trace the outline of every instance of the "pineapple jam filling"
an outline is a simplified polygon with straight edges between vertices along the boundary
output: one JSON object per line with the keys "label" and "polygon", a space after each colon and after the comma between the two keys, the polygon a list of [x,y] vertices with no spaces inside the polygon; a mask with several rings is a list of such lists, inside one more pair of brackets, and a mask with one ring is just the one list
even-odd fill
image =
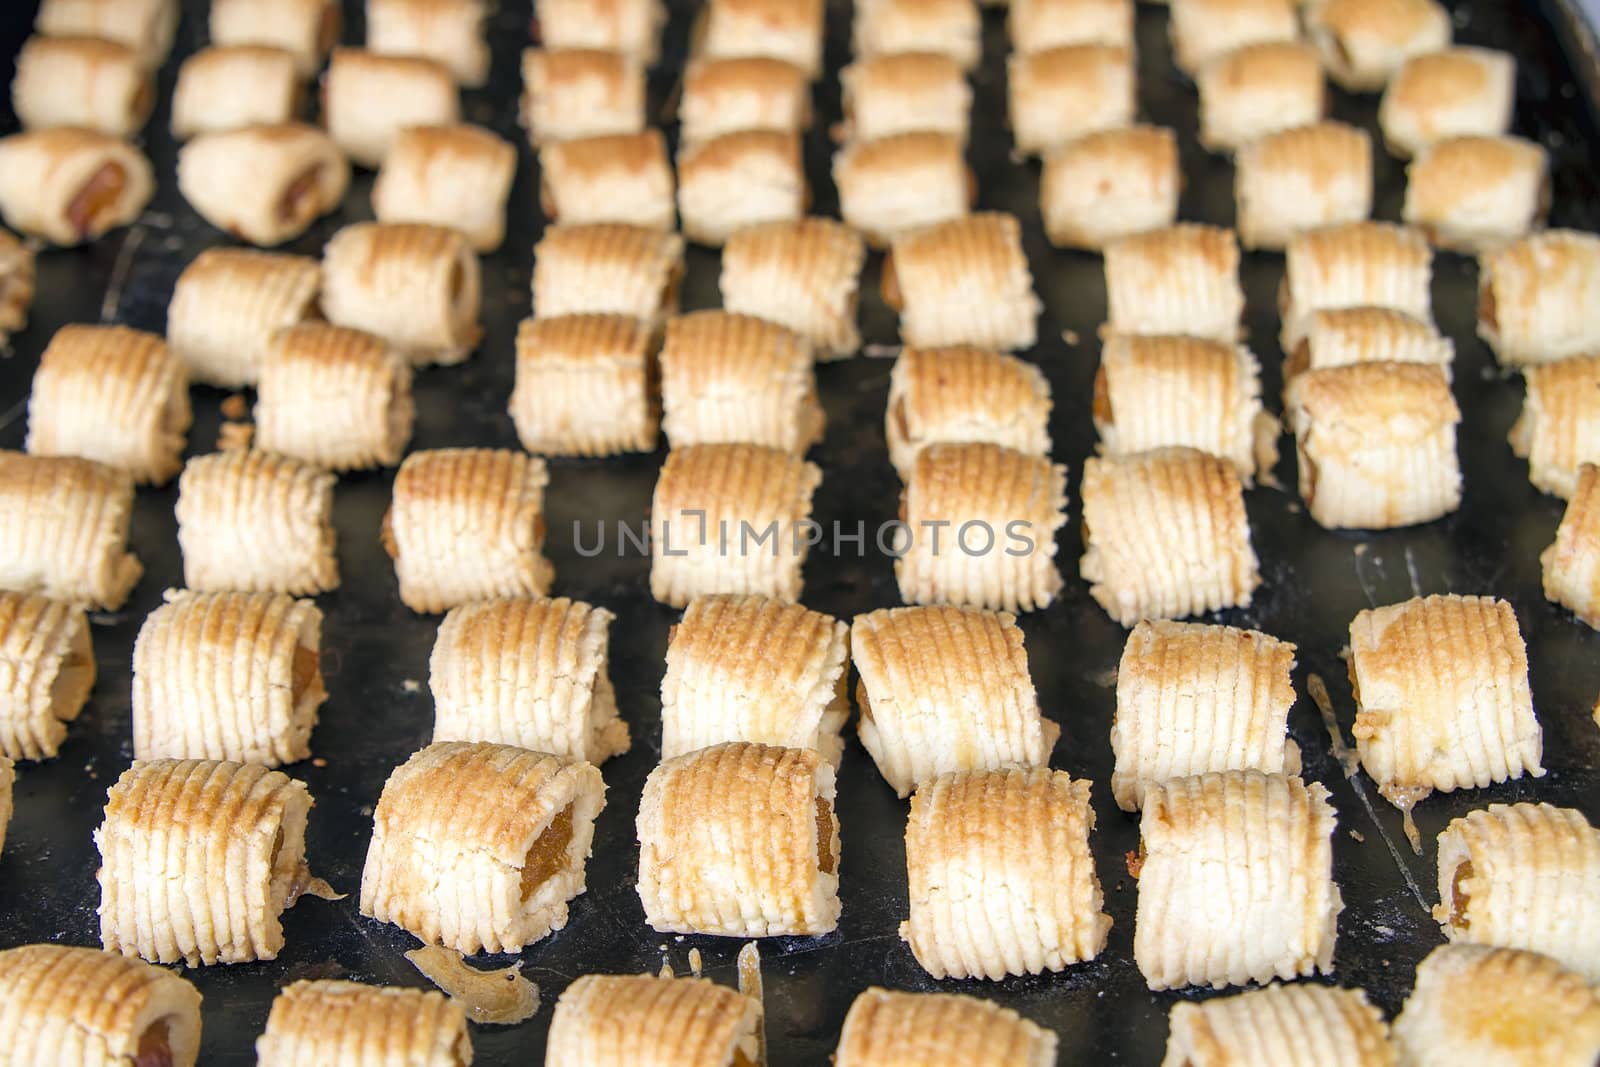
{"label": "pineapple jam filling", "polygon": [[120,163],[108,162],[100,167],[80,189],[67,208],[67,219],[80,240],[86,240],[101,231],[120,200],[127,185],[127,172]]}
{"label": "pineapple jam filling", "polygon": [[567,864],[568,852],[573,836],[573,807],[569,805],[556,815],[530,848],[522,869],[521,890],[524,903],[530,900],[539,887],[562,871]]}
{"label": "pineapple jam filling", "polygon": [[816,820],[818,843],[819,870],[824,874],[831,875],[836,873],[838,857],[834,853],[833,845],[834,823],[830,802],[819,797],[816,801]]}

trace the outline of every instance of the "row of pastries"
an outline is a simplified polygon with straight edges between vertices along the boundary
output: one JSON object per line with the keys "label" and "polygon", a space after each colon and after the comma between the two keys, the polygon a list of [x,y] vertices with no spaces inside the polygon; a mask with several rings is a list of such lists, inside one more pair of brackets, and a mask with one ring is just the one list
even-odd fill
{"label": "row of pastries", "polygon": [[[476,345],[476,261],[461,237],[434,226],[351,227],[316,262],[273,263],[298,279],[266,313],[252,305],[265,285],[187,282],[194,351],[207,349],[216,367],[195,377],[257,388],[256,445],[297,459],[237,450],[199,459],[184,471],[179,519],[187,592],[146,620],[135,655],[134,753],[142,762],[115,785],[100,834],[103,943],[156,961],[269,959],[282,946],[278,913],[311,886],[302,848],[310,801],[303,785],[264,767],[306,756],[317,705],[320,613],[291,597],[332,588],[331,477],[317,469],[395,465],[409,438],[409,368],[458,361]],[[901,934],[933,976],[996,976],[1044,971],[1096,956],[1109,924],[1088,849],[1090,784],[1046,768],[1057,729],[1039,709],[1010,616],[975,609],[909,608],[867,614],[848,625],[785,602],[800,599],[799,562],[731,568],[713,554],[652,562],[652,592],[686,611],[667,651],[661,765],[649,779],[639,816],[639,893],[652,927],[742,937],[831,930],[838,917],[840,823],[832,805],[848,656],[856,664],[863,745],[901,796],[913,795],[906,835],[910,912]],[[604,801],[598,763],[628,747],[606,673],[608,611],[564,600],[527,599],[548,593],[552,576],[541,554],[542,460],[484,449],[416,453],[400,469],[384,534],[404,599],[417,612],[448,611],[435,646],[435,742],[408,760],[387,784],[374,816],[361,912],[464,951],[510,950],[548,935],[582,889],[594,819]],[[821,470],[801,457],[822,432],[812,360],[851,352],[863,241],[826,220],[779,221],[725,238],[723,293],[727,312],[671,317],[683,244],[652,219],[576,220],[558,198],[533,276],[535,316],[518,337],[518,391],[510,406],[531,452],[605,454],[654,447],[657,397],[646,374],[659,344],[661,426],[673,444],[654,499],[658,519],[710,498],[727,504],[712,522],[807,519]],[[1285,730],[1293,649],[1262,634],[1144,623],[1129,638],[1113,727],[1119,805],[1144,811],[1135,959],[1152,988],[1290,977],[1329,969],[1339,905],[1326,791],[1304,782]],[[1246,602],[1259,579],[1242,492],[1262,471],[1255,357],[1238,346],[1237,249],[1230,234],[1196,234],[1224,251],[1199,255],[1196,274],[1222,302],[1187,304],[1193,292],[1164,269],[1127,282],[1119,301],[1126,319],[1165,305],[1181,327],[1213,317],[1215,341],[1168,337],[1175,328],[1112,329],[1096,420],[1107,454],[1085,470],[1083,572],[1105,609],[1123,622]],[[994,350],[1032,348],[1038,309],[1015,218],[967,213],[891,238],[892,291],[908,348],[894,367],[886,434],[906,482],[906,521],[1027,515],[1049,544],[1065,520],[1065,471],[1048,460],[1049,389],[1030,363]],[[1456,597],[1352,624],[1353,669],[1369,669],[1357,734],[1366,766],[1392,799],[1541,772],[1524,652],[1505,603]],[[1492,808],[1456,822],[1440,840],[1440,920],[1451,940],[1536,948],[1593,977],[1593,923],[1526,927],[1531,878],[1566,900],[1590,901],[1600,845],[1578,813],[1536,805]],[[704,1062],[760,1061],[760,1000],[695,979],[589,976],[571,985],[557,1007],[548,1063],[634,1062],[621,1041],[704,1042]],[[1383,1024],[1358,991],[1281,986],[1173,1011],[1171,1063],[1204,1062],[1208,1049],[1261,1043],[1290,1051],[1310,1037],[1347,1052],[1351,1062],[1392,1062]],[[414,1046],[441,1062],[468,1062],[471,1042],[459,1010],[435,994],[304,982],[276,1003],[258,1047],[263,1063],[314,1060],[410,1021]],[[1516,951],[1445,947],[1419,971],[1417,992],[1396,1024],[1396,1042],[1434,1050],[1469,1025],[1451,1016],[1463,988],[1503,988],[1507,1006],[1548,1011],[1581,1051],[1595,1040],[1593,991],[1550,959]],[[1007,1011],[968,997],[866,991],[840,1034],[839,1064],[899,1062],[907,1048],[1053,1062],[1056,1036]],[[194,793],[264,800],[263,830],[229,843],[223,863],[248,874],[247,915],[220,914],[214,902],[151,898],[177,833],[229,841],[232,827],[200,818],[183,829],[143,818]],[[198,1044],[198,995],[187,982],[86,950],[29,950],[30,984],[115,967],[155,999],[126,1018],[89,1030],[137,1054],[165,1042],[178,1063]],[[990,569],[929,550],[896,562],[906,601],[1041,608],[1060,590],[1048,552]],[[156,459],[112,457],[131,477],[162,481],[178,470],[188,399],[176,293],[169,339],[116,337],[113,348],[157,364],[158,418],[135,435]],[[1210,680],[1219,700],[1208,717],[1158,694],[1185,690],[1184,663],[1213,663],[1158,645],[1220,645],[1271,693],[1264,730],[1254,718],[1228,736],[1221,716],[1240,697]],[[133,585],[138,565],[123,551],[131,487],[114,473],[86,506],[111,513],[88,568],[104,593],[61,595],[111,607]],[[1431,643],[1429,626],[1489,639],[1469,716],[1436,691],[1447,671],[1409,678],[1413,645]],[[48,627],[60,673],[76,681],[39,719],[46,734],[72,716],[93,682],[83,616],[35,597],[6,598],[19,612],[61,613]],[[894,54],[943,42],[916,5],[874,0],[856,22],[858,52]],[[1162,423],[1135,416],[1155,400],[1170,366],[1195,376],[1169,401],[1172,412],[1193,416],[1197,392],[1216,382],[1218,419],[1172,422],[1201,441],[1159,440]],[[620,275],[641,281],[626,308],[581,307],[597,270],[587,250],[637,250]],[[768,636],[775,617],[794,625],[795,689],[807,698],[789,717],[772,705]],[[1511,723],[1515,737],[1427,766],[1457,715]],[[477,663],[496,658],[549,692],[532,711],[486,685]],[[1174,568],[1167,518],[1210,517],[1217,541]],[[261,703],[217,687],[241,649],[264,654]],[[588,158],[656,160],[659,135],[605,134]],[[1214,726],[1210,753],[1171,751],[1175,713]],[[735,59],[750,31],[711,17],[702,55]],[[43,486],[108,473],[91,464],[28,464],[22,479]],[[258,556],[248,534],[264,521],[290,550],[253,560],[268,576],[239,575],[237,556]],[[772,41],[790,64],[815,74],[805,28]],[[64,528],[24,528],[21,572]],[[610,437],[593,435],[595,388],[617,407]],[[550,659],[505,644],[500,635],[547,633]],[[101,366],[104,336],[57,337]],[[30,451],[74,454],[103,446],[104,433]],[[1041,856],[1015,846],[1018,829],[1048,829]],[[648,57],[638,38],[581,42]],[[819,262],[835,284],[797,301]],[[1429,721],[1393,723],[1393,707],[1427,706]],[[193,635],[222,629],[236,644],[203,650]],[[717,854],[717,870],[688,870],[675,857]],[[1593,568],[1582,539],[1567,537],[1572,566]],[[332,326],[303,322],[320,293]],[[357,440],[325,440],[358,413]],[[1133,254],[1107,256],[1108,287]],[[1243,879],[1238,911],[1214,908]],[[552,13],[577,4],[541,4],[545,46]],[[975,273],[982,296],[954,300]],[[997,423],[964,440],[970,417]]]}

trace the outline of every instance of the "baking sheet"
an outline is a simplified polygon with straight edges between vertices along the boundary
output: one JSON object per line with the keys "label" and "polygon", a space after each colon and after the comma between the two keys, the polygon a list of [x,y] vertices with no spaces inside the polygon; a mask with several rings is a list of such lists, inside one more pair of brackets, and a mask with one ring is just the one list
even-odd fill
{"label": "baking sheet", "polygon": [[[1346,742],[1353,711],[1340,653],[1356,611],[1427,592],[1493,593],[1513,602],[1528,642],[1535,700],[1545,732],[1546,777],[1429,799],[1416,809],[1426,852],[1413,856],[1391,811],[1364,777],[1345,780],[1316,707],[1302,697],[1290,719],[1309,777],[1328,785],[1340,814],[1334,860],[1344,899],[1334,980],[1363,987],[1390,1014],[1404,1001],[1416,962],[1442,939],[1427,910],[1435,900],[1433,839],[1450,818],[1493,801],[1536,799],[1578,807],[1600,821],[1600,734],[1589,715],[1600,685],[1600,637],[1542,598],[1538,558],[1561,518],[1561,502],[1536,494],[1504,441],[1522,398],[1474,335],[1475,266],[1463,257],[1440,255],[1433,287],[1437,320],[1456,343],[1465,501],[1457,515],[1416,529],[1370,535],[1330,534],[1311,523],[1293,496],[1292,449],[1279,471],[1288,492],[1257,488],[1247,499],[1265,584],[1250,609],[1221,613],[1220,621],[1257,627],[1299,644],[1298,691],[1312,672],[1328,680]],[[982,208],[1016,212],[1045,311],[1035,352],[1055,388],[1055,455],[1070,466],[1071,515],[1057,547],[1068,584],[1059,602],[1022,620],[1042,709],[1063,726],[1052,764],[1095,782],[1094,852],[1114,927],[1101,958],[1057,974],[986,983],[930,981],[896,935],[907,908],[903,845],[905,811],[850,733],[836,802],[842,826],[843,922],[833,935],[763,942],[772,1064],[824,1064],[853,996],[870,984],[986,995],[1059,1032],[1062,1062],[1159,1062],[1170,1004],[1193,993],[1150,995],[1131,960],[1135,890],[1123,857],[1137,846],[1137,821],[1116,809],[1108,790],[1114,673],[1125,634],[1094,605],[1077,575],[1078,477],[1095,440],[1088,412],[1105,300],[1099,257],[1051,250],[1037,223],[1037,164],[1013,162],[1005,126],[1003,16],[985,13],[985,65],[977,72],[972,159]],[[301,976],[425,985],[400,953],[416,944],[406,932],[359,917],[355,901],[375,802],[388,772],[428,740],[432,721],[426,667],[437,619],[414,616],[398,602],[392,568],[376,541],[393,473],[341,478],[335,508],[343,586],[318,600],[326,615],[322,664],[330,694],[312,741],[315,760],[289,768],[315,795],[307,848],[313,869],[351,897],[335,904],[308,898],[285,915],[287,946],[275,962],[186,970],[205,996],[203,1064],[247,1064],[277,988]],[[648,596],[648,561],[634,553],[583,558],[574,549],[572,525],[643,521],[663,452],[620,459],[552,462],[548,523],[557,592],[613,609],[612,675],[635,748],[602,768],[610,789],[588,870],[589,891],[574,903],[568,928],[520,955],[546,999],[537,1017],[515,1028],[474,1028],[478,1064],[539,1064],[555,996],[581,973],[686,970],[688,949],[700,948],[709,975],[732,984],[737,940],[659,935],[646,927],[635,891],[634,817],[644,779],[659,757],[659,684],[671,612]],[[181,578],[171,488],[140,491],[131,538],[148,571],[123,612],[97,618],[94,639],[101,680],[57,761],[19,768],[15,815],[0,867],[0,943],[97,943],[97,855],[91,841],[108,786],[130,761],[129,662],[139,622]],[[162,190],[139,224],[83,250],[42,254],[33,323],[0,366],[0,447],[21,447],[29,377],[49,336],[65,322],[115,321],[160,332],[175,277],[203,247],[227,242],[178,198],[164,102],[146,134]],[[1458,40],[1508,49],[1520,60],[1516,131],[1549,147],[1554,163],[1554,224],[1595,230],[1600,207],[1590,154],[1597,130],[1586,81],[1569,58],[1576,24],[1554,2],[1453,4]],[[527,314],[531,248],[541,229],[534,159],[524,144],[505,249],[485,259],[484,345],[466,366],[421,372],[414,449],[470,444],[517,447],[507,413],[516,323]],[[825,470],[813,517],[870,529],[896,515],[898,489],[881,433],[890,362],[863,358],[818,368],[828,437],[811,455]],[[1226,225],[1233,221],[1230,164],[1197,148],[1194,92],[1170,65],[1163,7],[1138,12],[1143,116],[1178,129],[1187,183],[1181,217]],[[806,567],[806,605],[844,617],[899,602],[890,560],[870,548],[818,546]],[[503,0],[490,28],[495,57],[492,87],[468,94],[465,115],[517,140],[518,53],[529,37],[529,0]],[[1250,254],[1243,267],[1251,344],[1262,360],[1269,407],[1281,392],[1275,299],[1282,257]],[[826,130],[841,114],[832,77],[817,85],[817,123],[805,142],[817,213],[837,215]],[[651,94],[659,116],[681,69],[694,4],[676,3]],[[370,217],[370,175],[357,177],[343,208],[290,247],[312,255],[340,225]],[[862,323],[868,344],[893,344],[896,322],[878,298],[878,256],[863,279]],[[684,308],[717,307],[717,254],[691,249]],[[205,4],[188,2],[174,57],[161,72],[162,101],[169,99],[177,60],[203,43]],[[198,388],[191,453],[214,447],[223,392]],[[1396,220],[1402,201],[1402,166],[1378,152],[1378,217]],[[828,70],[848,60],[849,5],[829,3]],[[1376,99],[1335,95],[1335,115],[1376,132]],[[359,4],[349,4],[345,41],[362,40]],[[26,12],[13,10],[4,27],[17,42]]]}

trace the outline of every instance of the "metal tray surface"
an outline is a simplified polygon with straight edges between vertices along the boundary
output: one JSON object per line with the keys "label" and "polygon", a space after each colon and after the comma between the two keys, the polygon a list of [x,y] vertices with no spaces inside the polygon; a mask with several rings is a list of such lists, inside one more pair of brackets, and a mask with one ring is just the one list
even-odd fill
{"label": "metal tray surface", "polygon": [[[1299,645],[1292,733],[1304,752],[1305,775],[1328,785],[1340,815],[1334,865],[1344,895],[1334,981],[1363,988],[1391,1015],[1407,996],[1416,962],[1443,939],[1432,918],[1435,836],[1451,818],[1494,801],[1537,799],[1578,807],[1600,822],[1600,734],[1590,716],[1600,685],[1600,637],[1542,598],[1538,554],[1552,539],[1563,505],[1534,491],[1505,441],[1522,397],[1474,335],[1476,269],[1470,258],[1438,256],[1434,289],[1436,318],[1456,343],[1465,501],[1455,516],[1414,529],[1368,535],[1327,533],[1298,506],[1291,448],[1278,473],[1287,490],[1253,489],[1247,501],[1265,583],[1250,609],[1220,615]],[[1005,123],[1003,14],[987,11],[971,153],[981,207],[1017,213],[1044,310],[1034,359],[1054,385],[1054,454],[1070,466],[1071,515],[1057,546],[1067,585],[1058,602],[1021,620],[1042,708],[1063,727],[1052,764],[1095,782],[1093,848],[1114,927],[1101,958],[1057,973],[991,983],[931,981],[896,934],[908,906],[902,836],[906,812],[850,732],[836,802],[842,826],[842,923],[833,935],[763,942],[771,1062],[778,1067],[826,1063],[852,998],[869,984],[990,996],[1059,1033],[1062,1063],[1158,1063],[1172,1003],[1209,992],[1150,994],[1131,959],[1136,891],[1123,857],[1137,846],[1137,821],[1114,807],[1108,787],[1114,673],[1126,633],[1095,606],[1078,576],[1078,476],[1095,440],[1088,409],[1106,300],[1099,257],[1051,250],[1038,224],[1038,164],[1013,161]],[[309,898],[285,915],[287,944],[277,961],[186,970],[205,996],[203,1064],[248,1064],[276,990],[298,977],[332,977],[425,986],[401,953],[416,943],[405,931],[360,917],[355,902],[375,803],[388,773],[431,735],[427,661],[438,620],[406,611],[377,536],[393,472],[342,477],[335,512],[343,585],[318,601],[326,614],[322,663],[330,694],[313,738],[314,760],[289,768],[315,795],[308,845],[312,869],[352,896],[335,904]],[[1340,653],[1357,610],[1443,591],[1502,595],[1514,604],[1529,646],[1533,691],[1545,734],[1546,777],[1430,798],[1416,809],[1425,853],[1413,856],[1394,813],[1362,775],[1346,780],[1304,682],[1314,672],[1327,680],[1347,744],[1354,709]],[[520,954],[545,997],[538,1015],[516,1028],[473,1028],[478,1064],[540,1064],[554,1000],[578,975],[687,969],[687,951],[700,948],[709,976],[732,983],[738,940],[658,935],[645,926],[637,895],[634,821],[643,780],[659,758],[659,686],[671,612],[648,595],[648,560],[635,553],[580,557],[571,538],[574,522],[641,522],[665,451],[604,461],[553,460],[547,512],[556,591],[613,609],[612,674],[635,747],[603,768],[609,789],[583,894],[566,929]],[[130,762],[129,656],[141,620],[181,576],[170,487],[139,492],[131,538],[148,571],[123,612],[97,617],[93,635],[101,680],[57,761],[19,768],[14,817],[0,870],[0,946],[39,941],[98,943],[95,829],[108,787]],[[67,322],[113,321],[162,332],[174,278],[201,249],[228,240],[189,211],[176,191],[167,107],[178,59],[203,43],[205,4],[187,0],[176,51],[161,72],[162,104],[144,136],[162,181],[156,200],[136,225],[82,250],[43,252],[32,322],[0,369],[0,447],[21,447],[30,377],[49,336]],[[493,84],[468,95],[465,114],[523,145],[505,248],[485,260],[484,344],[465,366],[421,372],[414,449],[472,444],[517,447],[508,414],[516,323],[528,314],[531,249],[541,230],[534,159],[516,125],[519,51],[530,39],[530,0],[505,0],[492,18]],[[1551,1],[1453,3],[1458,40],[1510,49],[1519,61],[1516,131],[1549,147],[1554,164],[1554,225],[1600,229],[1600,199],[1590,155],[1598,131],[1572,14]],[[899,486],[887,459],[882,424],[890,362],[861,358],[818,368],[829,432],[812,456],[825,470],[813,517],[869,530],[895,516]],[[1231,164],[1197,148],[1195,93],[1170,64],[1164,7],[1139,9],[1140,94],[1144,118],[1178,129],[1186,178],[1181,217],[1226,225],[1233,221]],[[806,566],[805,604],[842,617],[899,603],[890,560],[868,547],[819,545]],[[827,130],[841,116],[835,73],[848,58],[849,5],[829,3],[828,77],[816,85],[816,122],[805,143],[816,213],[837,215]],[[1282,257],[1252,253],[1243,263],[1251,344],[1262,360],[1269,407],[1281,393],[1275,297]],[[694,4],[677,1],[651,88],[653,115],[663,115],[683,64]],[[340,225],[370,217],[370,175],[358,176],[342,208],[290,247],[313,256]],[[868,344],[893,345],[896,321],[877,296],[879,256],[864,275],[861,320]],[[718,307],[718,254],[692,248],[683,307]],[[191,452],[214,448],[224,393],[198,388]],[[1378,152],[1378,217],[1398,218],[1403,167]],[[1335,95],[1335,115],[1376,132],[1376,99]],[[13,54],[32,13],[24,3],[3,18]],[[349,0],[345,41],[362,41],[360,4]]]}

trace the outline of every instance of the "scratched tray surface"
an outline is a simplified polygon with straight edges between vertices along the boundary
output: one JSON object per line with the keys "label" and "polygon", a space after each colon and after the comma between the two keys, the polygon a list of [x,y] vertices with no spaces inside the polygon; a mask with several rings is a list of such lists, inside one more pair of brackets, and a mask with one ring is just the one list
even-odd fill
{"label": "scratched tray surface", "polygon": [[[1576,806],[1600,821],[1600,736],[1589,715],[1600,686],[1600,637],[1542,599],[1538,558],[1560,519],[1561,503],[1534,493],[1504,440],[1520,404],[1520,385],[1502,378],[1473,332],[1475,266],[1447,254],[1438,258],[1434,294],[1438,323],[1456,341],[1465,499],[1458,514],[1421,528],[1366,536],[1326,533],[1296,503],[1292,456],[1279,469],[1287,490],[1254,489],[1247,500],[1265,581],[1251,608],[1218,616],[1296,642],[1300,693],[1310,672],[1327,679],[1346,741],[1353,709],[1340,653],[1356,611],[1425,592],[1492,593],[1513,602],[1529,645],[1533,690],[1545,734],[1546,777],[1428,799],[1416,811],[1425,853],[1412,855],[1394,814],[1362,777],[1345,780],[1316,707],[1302,697],[1290,719],[1309,777],[1328,785],[1340,814],[1334,872],[1343,892],[1335,981],[1362,986],[1391,1014],[1409,991],[1416,962],[1442,939],[1431,917],[1435,836],[1451,818],[1492,801],[1535,799]],[[1057,974],[989,982],[932,982],[896,936],[908,908],[902,838],[905,812],[850,732],[839,782],[844,917],[833,935],[763,942],[772,1064],[825,1063],[853,996],[870,984],[991,996],[1060,1033],[1063,1062],[1158,1062],[1171,1003],[1192,993],[1151,995],[1131,956],[1136,891],[1123,860],[1137,845],[1137,825],[1108,795],[1114,674],[1125,635],[1090,599],[1077,573],[1078,475],[1094,444],[1089,401],[1105,299],[1099,258],[1051,250],[1038,226],[1037,164],[1012,161],[1004,121],[1004,21],[985,14],[986,61],[977,73],[972,152],[981,207],[1017,213],[1044,310],[1035,359],[1053,382],[1055,455],[1070,466],[1071,516],[1057,549],[1068,584],[1057,604],[1022,619],[1042,709],[1063,727],[1052,765],[1093,780],[1098,825],[1091,839],[1114,928],[1102,957]],[[341,478],[334,506],[344,584],[318,601],[326,615],[322,664],[330,695],[313,738],[314,761],[292,767],[316,798],[307,844],[312,868],[351,897],[333,904],[309,898],[285,915],[287,944],[277,961],[186,970],[205,996],[203,1064],[248,1064],[276,990],[301,976],[425,985],[401,954],[416,942],[400,929],[361,918],[355,905],[373,806],[390,771],[430,738],[427,662],[437,621],[405,610],[377,538],[393,475],[385,471]],[[573,530],[645,519],[662,451],[645,457],[553,462],[547,512],[556,591],[613,609],[612,678],[635,737],[633,751],[604,765],[609,804],[599,820],[586,894],[575,901],[568,928],[521,953],[524,970],[545,992],[540,1013],[517,1028],[474,1028],[479,1064],[539,1064],[555,997],[582,973],[686,970],[688,949],[700,948],[710,976],[732,983],[736,940],[659,935],[646,927],[637,897],[634,821],[643,780],[659,758],[659,684],[671,612],[648,596],[648,560],[611,542],[593,558],[575,551]],[[97,855],[91,840],[108,786],[130,761],[129,658],[140,621],[181,578],[171,488],[140,491],[131,540],[148,570],[123,613],[97,618],[94,639],[101,680],[57,761],[21,767],[0,880],[0,946],[39,941],[97,944]],[[164,103],[145,134],[162,186],[141,222],[84,250],[42,254],[33,320],[0,370],[0,447],[21,447],[29,378],[50,335],[66,322],[116,321],[161,332],[174,278],[202,248],[226,242],[178,198]],[[466,365],[418,375],[415,449],[469,444],[517,447],[505,406],[512,385],[515,326],[528,313],[531,248],[541,231],[534,160],[524,144],[505,248],[484,260],[484,345]],[[1510,49],[1519,59],[1517,130],[1552,149],[1556,224],[1596,229],[1597,192],[1587,156],[1597,125],[1561,44],[1555,8],[1481,1],[1456,7],[1458,40]],[[888,463],[881,427],[890,363],[860,359],[818,368],[829,432],[812,456],[825,469],[814,518],[869,530],[896,515],[898,484]],[[1163,8],[1139,10],[1140,88],[1145,119],[1178,129],[1186,179],[1182,218],[1231,224],[1231,166],[1196,147],[1194,91],[1171,68]],[[806,604],[842,617],[899,603],[890,560],[875,551],[868,542],[818,545],[806,567]],[[516,140],[517,54],[528,38],[529,3],[506,1],[493,17],[494,82],[466,98],[465,116]],[[849,7],[829,4],[828,77],[816,87],[817,120],[805,144],[817,212],[837,215],[826,129],[840,117],[836,72],[848,56]],[[1251,254],[1244,263],[1250,337],[1263,362],[1269,406],[1281,390],[1274,300],[1282,257]],[[682,67],[693,4],[676,4],[652,87],[653,113],[660,115]],[[291,246],[312,255],[340,225],[369,217],[370,174],[358,177],[342,209]],[[863,277],[862,321],[868,343],[894,343],[896,322],[877,296],[878,257]],[[718,306],[716,253],[690,249],[685,309]],[[203,43],[203,4],[187,3],[176,50],[161,74],[162,101],[169,99],[177,60]],[[210,451],[216,438],[222,392],[198,388],[191,452]],[[1398,217],[1403,169],[1379,153],[1377,215]],[[1336,97],[1335,114],[1375,132],[1375,98]],[[32,12],[16,10],[3,25],[15,48]],[[363,39],[358,5],[349,5],[346,41]]]}

